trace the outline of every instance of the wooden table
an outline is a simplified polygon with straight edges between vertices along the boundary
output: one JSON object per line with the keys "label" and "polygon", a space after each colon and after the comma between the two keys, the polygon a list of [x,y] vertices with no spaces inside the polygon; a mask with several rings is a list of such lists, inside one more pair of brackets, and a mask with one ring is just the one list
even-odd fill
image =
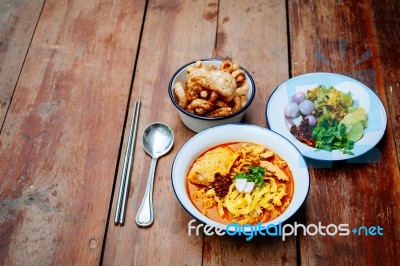
{"label": "wooden table", "polygon": [[[83,0],[0,0],[0,265],[189,265],[300,264],[309,265],[399,265],[400,243],[400,70],[400,2],[393,0],[342,0],[338,1],[274,0],[233,1],[123,0],[107,1]],[[251,73],[257,85],[257,95],[243,122],[267,127],[264,112],[268,98],[276,87],[287,79],[304,73],[321,71],[338,73],[355,78],[375,91],[385,106],[388,117],[386,132],[367,162],[357,163],[338,162],[324,168],[310,167],[311,189],[305,204],[289,223],[318,224],[348,224],[352,227],[365,226],[381,226],[384,235],[314,236],[290,236],[284,242],[278,237],[259,237],[247,242],[243,237],[217,236],[188,236],[188,223],[192,218],[180,205],[173,192],[170,179],[171,164],[178,150],[194,133],[183,125],[167,94],[169,78],[180,66],[193,60],[210,57],[229,58],[237,61]],[[154,189],[155,222],[151,228],[138,228],[134,221],[146,184],[150,161],[140,145],[140,137],[145,127],[156,120],[171,125],[175,135],[175,143],[171,152],[159,160]],[[114,226],[115,205],[133,104],[138,97],[142,102],[125,226]]]}

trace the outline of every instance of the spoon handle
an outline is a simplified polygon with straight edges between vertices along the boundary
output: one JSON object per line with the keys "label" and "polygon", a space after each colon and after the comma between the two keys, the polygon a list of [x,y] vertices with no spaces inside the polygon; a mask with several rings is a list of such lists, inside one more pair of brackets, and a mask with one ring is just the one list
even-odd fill
{"label": "spoon handle", "polygon": [[154,157],[153,156],[151,163],[149,176],[144,196],[136,217],[136,224],[141,227],[147,227],[153,224],[154,217],[153,205],[152,200],[153,188],[155,172],[156,167],[158,158]]}

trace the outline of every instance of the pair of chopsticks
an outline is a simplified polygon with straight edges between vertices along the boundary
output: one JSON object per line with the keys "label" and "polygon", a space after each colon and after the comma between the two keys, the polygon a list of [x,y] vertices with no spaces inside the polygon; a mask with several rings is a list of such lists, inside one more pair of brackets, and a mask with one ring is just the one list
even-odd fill
{"label": "pair of chopsticks", "polygon": [[116,209],[114,222],[117,226],[118,224],[123,225],[125,220],[125,216],[130,180],[130,176],[132,166],[133,158],[133,154],[135,146],[138,120],[140,105],[140,99],[135,100],[134,111],[132,116],[132,120],[130,128],[124,161],[123,169],[121,177],[121,180]]}

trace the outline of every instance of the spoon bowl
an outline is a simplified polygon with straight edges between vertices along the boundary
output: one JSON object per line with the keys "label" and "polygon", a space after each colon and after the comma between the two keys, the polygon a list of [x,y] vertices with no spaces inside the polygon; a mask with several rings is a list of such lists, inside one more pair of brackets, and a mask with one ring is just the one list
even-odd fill
{"label": "spoon bowl", "polygon": [[172,147],[174,139],[172,130],[168,125],[158,122],[157,122],[148,126],[145,130],[143,134],[142,144],[144,149],[150,156],[159,158],[167,153]]}
{"label": "spoon bowl", "polygon": [[144,149],[152,158],[148,180],[144,196],[138,212],[136,218],[136,223],[138,226],[145,227],[151,226],[154,220],[154,214],[152,200],[153,188],[155,171],[157,163],[158,158],[164,155],[170,151],[173,145],[174,137],[172,129],[167,125],[160,122],[156,122],[146,127],[143,134],[142,139],[142,144]]}

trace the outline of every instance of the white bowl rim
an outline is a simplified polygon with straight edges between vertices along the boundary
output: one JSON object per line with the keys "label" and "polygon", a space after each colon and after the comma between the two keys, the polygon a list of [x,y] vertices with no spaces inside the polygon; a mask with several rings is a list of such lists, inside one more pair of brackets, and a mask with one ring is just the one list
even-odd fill
{"label": "white bowl rim", "polygon": [[[288,215],[287,213],[288,209],[287,209],[280,215],[278,217],[263,224],[263,226],[273,225],[277,225],[283,223],[287,221],[297,213],[306,200],[309,194],[310,190],[310,176],[306,162],[303,156],[297,148],[297,147],[284,137],[278,133],[271,130],[267,128],[256,125],[251,124],[239,123],[229,124],[219,125],[206,129],[196,134],[183,145],[182,146],[175,155],[171,169],[171,181],[174,192],[175,195],[182,207],[194,218],[201,223],[227,230],[227,225],[219,223],[207,217],[199,212],[196,207],[192,204],[194,208],[200,213],[201,217],[199,217],[192,213],[184,204],[179,197],[177,191],[175,187],[174,179],[173,175],[176,161],[182,150],[186,148],[193,140],[203,134],[209,134],[207,133],[221,127],[233,127],[237,126],[244,127],[251,127],[255,128],[259,130],[264,130],[270,134],[275,135],[283,141],[293,149],[297,151],[297,155],[299,159],[299,165],[305,169],[306,174],[304,182],[306,181],[307,191],[303,191],[304,195],[302,195],[300,201],[293,204],[293,200],[289,205],[294,205],[294,211]],[[208,148],[211,148],[219,144],[215,144]],[[249,228],[244,228],[247,232]],[[206,150],[207,146],[203,149]],[[226,142],[230,142],[229,140]],[[286,160],[288,159],[282,158]]]}
{"label": "white bowl rim", "polygon": [[[305,148],[299,148],[300,153],[305,157],[312,160],[319,161],[345,161],[350,159],[354,159],[360,157],[366,153],[371,149],[377,145],[382,138],[385,133],[387,125],[387,114],[384,106],[377,94],[371,89],[366,85],[359,81],[349,76],[337,73],[329,72],[308,72],[288,79],[280,84],[273,90],[268,99],[266,104],[264,113],[268,129],[277,132],[275,128],[273,129],[267,114],[269,105],[275,93],[283,86],[290,81],[301,80],[301,79],[316,76],[333,76],[345,80],[350,81],[356,84],[365,89],[366,92],[372,97],[380,107],[380,111],[383,117],[382,124],[383,122],[383,126],[380,133],[368,147],[368,148],[360,151],[353,155],[343,154],[338,151],[331,151],[319,150],[315,148],[307,146],[296,139],[293,142],[289,140],[296,148],[301,147],[306,147],[307,150],[319,152],[318,155],[312,156],[307,152],[303,152]],[[332,154],[337,153],[335,158],[327,157],[327,154]],[[286,138],[283,133],[282,136]]]}
{"label": "white bowl rim", "polygon": [[177,70],[172,76],[169,82],[168,87],[168,93],[170,98],[172,102],[178,110],[191,117],[207,121],[214,121],[223,120],[228,118],[233,117],[245,111],[249,107],[253,100],[255,96],[256,92],[256,86],[254,81],[252,77],[248,71],[240,65],[240,69],[244,71],[247,77],[248,77],[253,88],[251,95],[246,104],[242,108],[235,112],[227,116],[209,117],[200,116],[187,111],[178,104],[173,94],[172,86],[173,81],[178,74],[185,68],[190,65],[198,61],[207,62],[217,61],[221,62],[225,61],[224,59],[214,58],[205,58],[190,62],[184,65]]}

